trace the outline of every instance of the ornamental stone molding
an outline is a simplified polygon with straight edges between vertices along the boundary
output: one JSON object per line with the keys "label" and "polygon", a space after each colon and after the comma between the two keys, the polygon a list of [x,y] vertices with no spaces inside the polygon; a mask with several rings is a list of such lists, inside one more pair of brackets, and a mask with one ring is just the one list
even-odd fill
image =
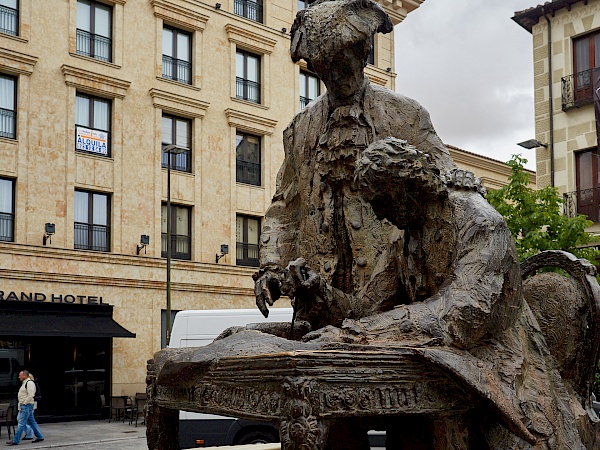
{"label": "ornamental stone molding", "polygon": [[154,15],[164,21],[189,29],[202,32],[205,28],[209,17],[185,6],[184,7],[181,1],[176,3],[168,0],[152,0],[151,4],[154,8]]}
{"label": "ornamental stone molding", "polygon": [[238,129],[260,135],[272,135],[277,124],[277,121],[241,111],[229,108],[225,110],[225,114],[228,119],[229,125]]}
{"label": "ornamental stone molding", "polygon": [[38,60],[37,57],[18,52],[0,48],[0,68],[4,71],[8,73],[22,75],[30,75],[33,73],[34,67]]}
{"label": "ornamental stone molding", "polygon": [[153,88],[149,92],[152,98],[154,107],[167,111],[174,114],[197,118],[203,118],[210,104],[210,103],[173,93]]}
{"label": "ornamental stone molding", "polygon": [[61,70],[65,78],[65,83],[69,86],[74,87],[79,90],[93,94],[98,94],[106,97],[122,99],[125,95],[131,83],[131,82],[67,65],[62,65]]}
{"label": "ornamental stone molding", "polygon": [[273,51],[277,41],[254,33],[250,30],[245,29],[228,23],[225,27],[226,33],[227,31],[229,41],[246,49],[257,52],[261,54],[271,54]]}

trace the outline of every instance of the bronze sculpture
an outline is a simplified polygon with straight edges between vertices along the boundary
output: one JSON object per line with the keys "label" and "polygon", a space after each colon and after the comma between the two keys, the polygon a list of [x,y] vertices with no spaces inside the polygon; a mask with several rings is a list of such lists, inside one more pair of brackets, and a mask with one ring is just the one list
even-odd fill
{"label": "bronze sculpture", "polygon": [[586,331],[579,334],[580,346],[565,346],[571,336],[555,336],[548,345],[553,315],[537,302],[533,313],[524,297],[519,265],[513,240],[502,217],[484,200],[480,182],[469,173],[456,169],[447,150],[432,128],[427,112],[416,102],[370,84],[363,74],[373,32],[391,32],[391,20],[372,0],[318,0],[299,13],[292,28],[291,59],[305,59],[329,90],[296,116],[284,133],[285,159],[278,178],[277,191],[263,223],[260,252],[261,268],[255,276],[257,305],[263,312],[283,295],[291,297],[297,317],[293,325],[230,330],[206,348],[160,351],[149,365],[149,448],[165,450],[175,448],[176,408],[270,418],[279,422],[284,450],[367,449],[366,430],[373,428],[388,430],[387,449],[426,448],[563,449],[596,448],[596,417],[590,407],[592,372],[577,358],[558,357],[566,348],[583,352],[591,368],[598,357],[598,291],[590,266],[562,255],[549,257],[550,264],[568,268],[582,292],[577,301],[564,302],[564,317],[585,319]]}

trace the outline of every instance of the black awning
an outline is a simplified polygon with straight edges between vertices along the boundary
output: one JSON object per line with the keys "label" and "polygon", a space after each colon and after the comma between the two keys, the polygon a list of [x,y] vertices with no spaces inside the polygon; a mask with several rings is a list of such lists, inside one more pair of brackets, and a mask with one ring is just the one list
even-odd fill
{"label": "black awning", "polygon": [[57,336],[80,337],[112,337],[135,338],[135,334],[130,332],[112,319],[112,305],[73,305],[11,301],[2,301],[0,305],[0,336]]}

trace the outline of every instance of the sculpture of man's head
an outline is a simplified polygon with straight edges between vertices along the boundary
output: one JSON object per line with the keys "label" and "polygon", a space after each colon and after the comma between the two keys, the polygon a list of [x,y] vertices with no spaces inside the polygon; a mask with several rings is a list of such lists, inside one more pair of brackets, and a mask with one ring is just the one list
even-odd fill
{"label": "sculpture of man's head", "polygon": [[291,30],[291,57],[294,62],[304,58],[309,69],[314,71],[325,84],[329,92],[338,100],[352,98],[361,87],[364,79],[363,71],[372,48],[371,38],[376,32],[387,33],[392,32],[393,26],[390,18],[382,8],[372,0],[317,0],[306,9],[299,11]]}

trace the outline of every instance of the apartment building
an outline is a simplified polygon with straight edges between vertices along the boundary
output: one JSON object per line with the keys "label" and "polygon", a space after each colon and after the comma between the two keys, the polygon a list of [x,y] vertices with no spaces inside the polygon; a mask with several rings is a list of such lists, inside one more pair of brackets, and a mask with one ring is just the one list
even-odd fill
{"label": "apartment building", "polygon": [[[289,57],[289,31],[297,10],[307,6],[304,0],[221,0],[215,3],[196,0],[0,0],[0,347],[16,361],[0,369],[9,374],[0,389],[0,400],[13,394],[15,367],[24,366],[37,376],[45,389],[38,416],[81,416],[99,413],[102,398],[144,392],[146,361],[165,344],[167,224],[171,224],[170,310],[253,307],[252,274],[255,270],[261,220],[273,194],[276,175],[283,158],[282,132],[295,114],[324,90],[322,83],[301,64],[293,64]],[[394,89],[393,34],[376,36],[367,73],[372,82]],[[424,0],[380,1],[397,25]]]}
{"label": "apartment building", "polygon": [[600,0],[555,0],[515,13],[513,20],[533,35],[534,85],[536,136],[528,145],[536,149],[537,177],[538,187],[555,186],[565,198],[565,213],[569,215],[584,214],[595,223],[588,231],[600,233],[599,157],[597,132],[600,109],[594,107],[600,98],[594,94],[600,86],[598,67],[600,67]]}

